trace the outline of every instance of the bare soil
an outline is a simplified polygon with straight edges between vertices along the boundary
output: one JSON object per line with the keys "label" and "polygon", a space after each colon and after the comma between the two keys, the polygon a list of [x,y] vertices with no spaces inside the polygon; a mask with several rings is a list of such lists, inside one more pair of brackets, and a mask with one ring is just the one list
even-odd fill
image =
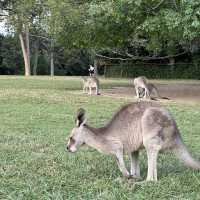
{"label": "bare soil", "polygon": [[[194,84],[188,83],[174,83],[162,84],[159,83],[155,84],[159,91],[161,96],[169,98],[171,100],[158,99],[156,100],[163,101],[171,101],[188,104],[200,104],[200,84],[196,83]],[[110,89],[106,89],[102,91],[102,95],[105,96],[110,96],[118,98],[135,98],[135,91],[134,87],[114,87]],[[153,97],[155,96],[153,95],[152,95]]]}

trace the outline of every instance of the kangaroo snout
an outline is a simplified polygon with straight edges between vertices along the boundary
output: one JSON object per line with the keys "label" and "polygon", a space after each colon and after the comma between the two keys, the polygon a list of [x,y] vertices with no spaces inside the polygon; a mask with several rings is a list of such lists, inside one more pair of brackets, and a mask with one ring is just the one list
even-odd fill
{"label": "kangaroo snout", "polygon": [[75,150],[77,150],[75,146],[66,145],[65,151],[66,150],[68,152],[73,153],[77,151]]}

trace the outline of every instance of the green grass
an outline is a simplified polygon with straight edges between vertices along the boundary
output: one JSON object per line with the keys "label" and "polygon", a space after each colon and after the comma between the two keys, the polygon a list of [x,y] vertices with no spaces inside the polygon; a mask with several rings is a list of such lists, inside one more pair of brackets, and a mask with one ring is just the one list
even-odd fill
{"label": "green grass", "polygon": [[[71,199],[75,200],[80,199],[124,200],[129,199],[139,200],[146,199],[200,199],[200,172],[185,168],[174,156],[169,154],[159,155],[158,164],[158,171],[159,181],[156,183],[135,184],[132,180],[127,181],[122,178],[114,158],[110,156],[104,155],[91,148],[84,148],[75,154],[71,154],[64,151],[65,139],[74,125],[73,115],[77,108],[83,107],[87,110],[88,122],[94,126],[101,126],[105,121],[111,117],[114,111],[129,100],[125,99],[112,99],[111,97],[91,96],[71,93],[70,90],[80,90],[81,86],[81,80],[77,77],[70,78],[58,77],[54,78],[42,77],[37,78],[11,77],[0,77],[0,199],[21,199],[28,200],[39,199],[43,200],[50,199]],[[200,114],[200,107],[171,104],[167,105],[176,119],[184,140],[189,149],[196,158],[200,158],[200,128],[199,124]],[[102,79],[104,89],[113,86],[129,86],[129,80],[110,79],[106,80]],[[145,179],[147,171],[146,153],[143,151],[140,156],[142,177]]]}

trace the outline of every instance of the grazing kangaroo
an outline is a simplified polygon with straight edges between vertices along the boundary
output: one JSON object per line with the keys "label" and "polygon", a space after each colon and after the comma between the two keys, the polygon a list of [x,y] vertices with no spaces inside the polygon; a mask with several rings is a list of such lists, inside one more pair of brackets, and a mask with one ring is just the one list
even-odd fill
{"label": "grazing kangaroo", "polygon": [[87,93],[91,95],[92,95],[92,89],[95,89],[95,94],[97,95],[101,94],[99,92],[99,81],[97,77],[92,77],[84,78],[83,76],[83,93]]}
{"label": "grazing kangaroo", "polygon": [[136,93],[137,98],[143,98],[143,97],[152,99],[156,100],[153,98],[151,98],[151,94],[154,92],[158,98],[162,99],[166,99],[168,100],[170,99],[166,97],[162,97],[159,92],[157,87],[152,83],[148,83],[147,78],[143,76],[139,77],[138,77],[134,79],[134,82]]}
{"label": "grazing kangaroo", "polygon": [[[175,153],[179,159],[183,161],[186,165],[195,169],[200,169],[200,162],[193,159],[182,141],[180,134],[175,121],[169,112],[169,111],[160,105],[154,102],[136,102],[138,103],[133,103],[123,106],[112,118],[106,125],[100,128],[94,128],[86,124],[85,112],[84,109],[79,109],[75,118],[76,127],[72,129],[71,133],[67,141],[66,149],[70,152],[76,152],[78,147],[86,144],[96,149],[101,152],[114,155],[116,157],[119,168],[123,175],[128,178],[140,178],[140,170],[138,158],[139,154],[139,150],[143,147],[146,149],[148,161],[147,181],[157,181],[157,157],[159,152],[169,150]],[[124,152],[128,153],[131,161],[130,173],[126,168],[123,157]]]}
{"label": "grazing kangaroo", "polygon": [[[151,97],[151,95],[154,91],[154,93],[157,97],[157,98],[161,99],[165,99],[170,100],[168,97],[164,97],[160,95],[160,94],[157,87],[152,83],[148,83],[147,86],[149,90],[150,98],[156,100],[156,99]],[[145,94],[144,89],[139,87],[139,98],[143,98]]]}
{"label": "grazing kangaroo", "polygon": [[147,78],[145,76],[141,76],[136,78],[135,78],[133,82],[135,87],[136,95],[136,96],[139,100],[140,96],[140,93],[141,87],[144,91],[144,98],[150,98],[150,91],[149,91]]}

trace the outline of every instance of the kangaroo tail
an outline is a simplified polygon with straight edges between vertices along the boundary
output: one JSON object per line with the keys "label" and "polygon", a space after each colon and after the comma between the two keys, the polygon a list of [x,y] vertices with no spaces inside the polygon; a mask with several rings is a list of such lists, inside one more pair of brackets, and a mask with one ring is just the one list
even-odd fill
{"label": "kangaroo tail", "polygon": [[200,170],[200,162],[194,159],[187,149],[183,142],[182,141],[180,137],[179,139],[178,137],[177,142],[174,148],[173,147],[173,151],[178,158],[182,161],[183,161],[185,165],[194,169]]}
{"label": "kangaroo tail", "polygon": [[166,97],[160,97],[163,99],[170,100],[170,98]]}
{"label": "kangaroo tail", "polygon": [[158,97],[161,98],[162,98],[162,97],[159,92],[157,87],[153,84],[151,84],[153,90],[154,89],[156,92]]}
{"label": "kangaroo tail", "polygon": [[158,98],[162,99],[171,100],[167,97],[165,97],[161,96],[159,92],[157,87],[153,84],[151,84],[153,90],[154,89],[156,91]]}

